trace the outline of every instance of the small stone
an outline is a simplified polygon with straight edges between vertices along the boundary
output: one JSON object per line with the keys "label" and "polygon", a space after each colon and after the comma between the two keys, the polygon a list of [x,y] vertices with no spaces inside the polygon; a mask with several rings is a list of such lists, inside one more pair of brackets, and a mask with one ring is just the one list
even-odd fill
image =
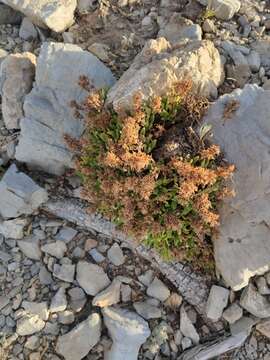
{"label": "small stone", "polygon": [[121,284],[118,280],[114,280],[111,284],[111,285],[95,296],[92,302],[93,306],[103,307],[107,307],[116,304],[120,301],[120,288]]}
{"label": "small stone", "polygon": [[62,287],[61,286],[52,299],[50,307],[50,312],[52,313],[61,312],[65,310],[67,306],[67,300],[65,292],[65,289]]}
{"label": "small stone", "polygon": [[209,33],[214,33],[216,32],[216,28],[214,22],[210,19],[206,19],[203,24],[202,28],[204,32]]}
{"label": "small stone", "polygon": [[67,248],[66,244],[62,241],[58,240],[58,241],[51,243],[43,245],[41,248],[42,251],[49,254],[50,255],[59,259],[63,258],[67,250]]}
{"label": "small stone", "polygon": [[115,266],[119,266],[124,264],[125,260],[125,256],[123,254],[122,250],[118,244],[116,242],[108,251],[107,255],[110,262],[114,264]]}
{"label": "small stone", "polygon": [[69,310],[64,310],[66,311],[60,312],[58,314],[58,320],[61,324],[66,325],[72,324],[75,320],[75,317],[73,312]]}
{"label": "small stone", "polygon": [[270,319],[265,319],[267,320],[264,320],[258,324],[257,324],[256,328],[261,334],[269,339],[270,339]]}
{"label": "small stone", "polygon": [[131,287],[128,285],[121,284],[121,296],[122,302],[127,302],[131,301],[131,297],[132,291]]}
{"label": "small stone", "polygon": [[235,323],[238,320],[243,316],[243,309],[236,303],[232,303],[223,313],[223,318],[228,322],[231,324]]}
{"label": "small stone", "polygon": [[194,326],[188,316],[184,308],[184,304],[181,308],[180,313],[180,330],[183,335],[191,339],[193,343],[193,344],[197,345],[199,343],[200,339],[199,335],[196,330]]}
{"label": "small stone", "polygon": [[219,320],[221,318],[223,310],[227,306],[229,295],[230,293],[228,289],[219,286],[213,285],[211,288],[209,296],[207,301],[206,308],[206,316],[210,319],[215,322]]}
{"label": "small stone", "polygon": [[190,338],[184,337],[181,342],[182,349],[183,351],[191,347],[192,347],[192,340]]}
{"label": "small stone", "polygon": [[218,19],[225,20],[229,20],[239,11],[241,6],[241,2],[238,0],[212,0],[211,3],[211,9],[214,11],[215,15]]}
{"label": "small stone", "polygon": [[41,284],[44,285],[48,285],[52,284],[53,280],[52,281],[52,277],[48,270],[47,270],[45,266],[41,266],[39,274],[39,279]]}
{"label": "small stone", "polygon": [[180,295],[176,293],[172,293],[169,297],[165,302],[165,306],[171,308],[169,309],[177,310],[181,305],[183,301],[183,299]]}
{"label": "small stone", "polygon": [[59,337],[57,343],[56,347],[56,351],[66,359],[64,360],[79,360],[85,357],[90,351],[98,342],[100,338],[101,334],[101,317],[96,313],[92,313],[86,320],[82,322],[69,332]]}
{"label": "small stone", "polygon": [[38,348],[40,344],[40,340],[38,336],[34,335],[28,338],[27,339],[24,345],[24,347],[30,350],[34,350]]}
{"label": "small stone", "polygon": [[76,287],[69,290],[68,289],[68,294],[70,297],[70,306],[72,310],[76,312],[80,312],[83,308],[87,300],[84,292],[81,288],[77,287]]}
{"label": "small stone", "polygon": [[89,253],[96,263],[100,263],[104,261],[105,261],[106,258],[96,249],[94,248],[90,250]]}
{"label": "small stone", "polygon": [[108,54],[110,49],[107,45],[99,43],[93,43],[92,45],[88,47],[88,50],[96,56],[102,61],[104,62],[108,62],[110,59],[109,54]]}
{"label": "small stone", "polygon": [[38,352],[34,352],[29,355],[29,360],[40,360],[41,354]]}
{"label": "small stone", "polygon": [[240,304],[242,307],[253,315],[259,318],[265,318],[270,317],[270,304],[266,297],[265,297],[258,292],[255,287],[251,282],[243,291],[241,295],[240,302]]}
{"label": "small stone", "polygon": [[170,296],[170,292],[166,285],[160,280],[156,277],[155,278],[152,283],[151,283],[147,289],[147,295],[155,298],[163,302]]}
{"label": "small stone", "polygon": [[0,310],[2,309],[9,304],[9,299],[5,296],[0,296]]}
{"label": "small stone", "polygon": [[38,34],[38,33],[35,27],[31,21],[26,17],[24,17],[20,27],[19,36],[24,40],[32,40],[37,38]]}
{"label": "small stone", "polygon": [[270,293],[270,289],[267,284],[266,279],[264,277],[260,277],[255,280],[258,290],[261,295],[269,295]]}
{"label": "small stone", "polygon": [[44,321],[48,320],[49,314],[47,303],[45,302],[38,303],[34,302],[27,301],[23,301],[21,306],[24,308],[27,313],[27,315],[33,316],[37,315],[40,319]]}
{"label": "small stone", "polygon": [[15,239],[22,239],[24,235],[24,231],[23,231],[28,222],[28,220],[27,219],[23,219],[17,218],[19,219],[14,219],[1,222],[0,220],[0,234],[2,234],[7,240],[8,238]]}
{"label": "small stone", "polygon": [[137,313],[147,320],[160,318],[162,315],[161,309],[158,308],[158,307],[151,305],[146,302],[137,302],[133,304],[133,305]]}
{"label": "small stone", "polygon": [[252,329],[252,328],[258,321],[258,319],[245,316],[243,316],[243,317],[234,323],[230,325],[230,330],[232,335],[237,335],[237,334],[245,332],[250,333]]}
{"label": "small stone", "polygon": [[70,227],[63,227],[55,237],[56,240],[60,240],[65,242],[67,244],[74,239],[74,237],[77,235],[78,231]]}
{"label": "small stone", "polygon": [[31,335],[42,330],[45,326],[45,322],[37,315],[33,316],[29,315],[24,315],[24,316],[20,318],[17,322],[17,327],[16,331],[18,335],[23,336]]}
{"label": "small stone", "polygon": [[86,250],[87,252],[94,248],[98,246],[98,242],[94,239],[87,239],[85,243],[84,250],[85,248],[85,252]]}
{"label": "small stone", "polygon": [[88,263],[89,262],[84,261],[80,261],[77,265],[77,280],[79,284],[87,294],[93,296],[97,295],[100,291],[109,286],[110,282],[110,281],[107,275],[102,268],[97,265]]}
{"label": "small stone", "polygon": [[253,50],[252,49],[250,53],[247,57],[248,63],[250,68],[252,72],[258,72],[260,68],[261,64],[261,61],[259,53]]}
{"label": "small stone", "polygon": [[24,240],[19,240],[17,244],[19,248],[23,253],[25,256],[33,260],[40,260],[40,259],[42,255],[39,244],[39,240],[34,237],[27,237],[29,238],[24,238]]}
{"label": "small stone", "polygon": [[75,269],[75,265],[65,264],[61,265],[57,264],[55,264],[53,270],[53,275],[57,278],[64,281],[72,283],[74,279]]}
{"label": "small stone", "polygon": [[153,281],[154,275],[153,271],[151,270],[147,270],[145,273],[139,276],[138,275],[138,280],[143,284],[148,287],[151,283]]}

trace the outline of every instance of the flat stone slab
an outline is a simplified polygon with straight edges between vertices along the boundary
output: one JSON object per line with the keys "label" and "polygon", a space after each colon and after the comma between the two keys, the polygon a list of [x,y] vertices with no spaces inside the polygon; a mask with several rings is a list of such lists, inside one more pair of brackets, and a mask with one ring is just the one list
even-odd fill
{"label": "flat stone slab", "polygon": [[[233,176],[233,186],[236,192],[236,197],[225,200],[220,209],[221,221],[219,232],[214,241],[216,266],[228,286],[236,291],[246,286],[250,278],[255,275],[260,275],[270,270],[270,188],[269,184],[270,170],[270,123],[269,119],[270,107],[270,91],[265,91],[256,85],[246,85],[243,90],[238,89],[230,94],[222,96],[213,104],[204,120],[204,124],[212,124],[213,142],[219,144],[229,163],[235,164],[236,170]],[[231,101],[239,102],[239,108],[231,114],[230,118],[224,118],[224,111]]]}

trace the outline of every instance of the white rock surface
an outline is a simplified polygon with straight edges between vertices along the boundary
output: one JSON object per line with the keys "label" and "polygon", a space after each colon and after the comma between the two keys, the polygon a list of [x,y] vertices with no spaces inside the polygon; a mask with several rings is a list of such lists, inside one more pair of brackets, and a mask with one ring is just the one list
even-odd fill
{"label": "white rock surface", "polygon": [[47,191],[38,186],[32,179],[23,173],[18,170],[15,164],[12,164],[6,172],[2,178],[0,182],[0,200],[1,198],[0,215],[4,218],[13,218],[18,217],[23,214],[31,214],[43,203],[48,199]]}
{"label": "white rock surface", "polygon": [[113,341],[113,344],[111,348],[105,355],[106,360],[137,360],[139,350],[141,346],[146,340],[150,335],[150,330],[147,322],[142,318],[134,312],[128,311],[130,310],[111,307],[106,308],[102,308],[102,312],[105,324]]}
{"label": "white rock surface", "polygon": [[[269,150],[270,124],[269,120],[270,106],[270,91],[265,91],[255,85],[246,85],[243,90],[238,89],[230,94],[220,97],[216,103],[210,107],[208,114],[205,118],[204,122],[213,126],[213,142],[219,144],[229,163],[235,164],[236,170],[233,176],[233,186],[237,195],[224,201],[220,209],[221,223],[219,233],[214,240],[216,266],[227,284],[235,291],[239,290],[247,285],[250,277],[263,274],[270,269],[270,244],[269,240],[270,210],[269,206],[270,196],[269,192],[270,158]],[[239,101],[240,107],[227,122],[223,117],[224,107],[232,100]],[[252,143],[252,152],[249,150]]]}
{"label": "white rock surface", "polygon": [[145,45],[141,53],[138,54],[130,67],[108,93],[108,103],[113,103],[115,108],[124,107],[129,109],[132,105],[133,95],[139,91],[142,93],[144,99],[148,98],[154,95],[164,95],[170,90],[173,84],[187,77],[193,81],[194,91],[205,96],[217,96],[217,88],[223,81],[224,74],[220,56],[218,51],[210,41],[193,41],[173,49],[168,41],[164,38],[159,38],[156,40],[149,40]]}
{"label": "white rock surface", "polygon": [[107,307],[116,304],[120,301],[120,291],[121,283],[118,279],[114,279],[112,283],[105,289],[101,292],[97,294],[94,298],[92,302],[93,306],[103,307]]}
{"label": "white rock surface", "polygon": [[85,357],[89,352],[98,342],[100,338],[101,332],[101,317],[96,313],[92,313],[86,320],[82,322],[69,332],[59,337],[57,343],[56,347],[56,351],[66,359],[64,360],[79,360]]}
{"label": "white rock surface", "polygon": [[28,52],[20,54],[13,54],[9,55],[1,62],[0,73],[0,92],[2,96],[2,110],[4,123],[7,129],[19,129],[20,125],[19,124],[20,120],[23,116],[23,104],[25,97],[31,90],[35,76],[36,56]]}
{"label": "white rock surface", "polygon": [[210,319],[215,322],[219,320],[221,317],[224,309],[227,305],[230,293],[229,290],[223,287],[214,285],[211,288],[209,296],[207,301],[206,308],[206,316]]}
{"label": "white rock surface", "polygon": [[25,227],[28,223],[28,220],[26,219],[17,218],[17,219],[8,220],[4,221],[0,221],[0,234],[1,234],[6,238],[18,239],[22,239],[24,235],[23,231]]}
{"label": "white rock surface", "polygon": [[24,105],[24,110],[25,116],[21,121],[21,134],[15,156],[17,160],[27,163],[31,167],[41,169],[50,173],[59,175],[63,173],[65,169],[73,166],[73,154],[68,148],[63,136],[67,134],[72,137],[77,138],[81,136],[84,128],[83,121],[79,120],[74,117],[74,109],[71,108],[70,103],[74,100],[79,103],[86,97],[87,93],[78,85],[79,77],[83,75],[87,76],[92,85],[97,88],[110,87],[115,81],[111,71],[92,54],[75,45],[59,43],[43,43],[37,63],[36,78],[35,86],[31,92],[26,98]]}
{"label": "white rock surface", "polygon": [[77,0],[56,0],[52,1],[44,0],[2,0],[3,3],[21,12],[27,16],[37,25],[43,27],[47,27],[56,32],[62,32],[72,25],[74,18],[74,13],[77,4]]}
{"label": "white rock surface", "polygon": [[19,319],[18,318],[16,331],[18,335],[23,336],[31,335],[40,331],[45,327],[45,322],[37,315],[32,316],[30,315],[24,315],[24,316]]}
{"label": "white rock surface", "polygon": [[104,271],[103,268],[97,265],[88,263],[89,262],[84,261],[80,261],[77,265],[77,280],[79,284],[88,295],[94,296],[96,295],[105,288],[110,285],[110,281],[107,275]]}

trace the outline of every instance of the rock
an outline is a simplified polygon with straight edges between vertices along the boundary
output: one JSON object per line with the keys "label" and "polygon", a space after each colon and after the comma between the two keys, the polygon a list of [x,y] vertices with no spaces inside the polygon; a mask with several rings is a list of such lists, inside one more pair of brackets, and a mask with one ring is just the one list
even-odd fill
{"label": "rock", "polygon": [[34,350],[38,348],[40,344],[40,340],[38,336],[34,335],[28,338],[27,339],[24,345],[24,347],[30,350]]}
{"label": "rock", "polygon": [[[1,68],[1,64],[6,57],[8,56],[8,52],[3,49],[0,49],[0,66]],[[0,8],[1,8],[1,4],[0,3]],[[1,78],[0,80],[1,82]],[[0,10],[1,12],[1,9]]]}
{"label": "rock", "polygon": [[197,40],[202,40],[202,32],[201,27],[197,24],[195,24],[190,20],[183,17],[178,13],[173,13],[167,24],[159,31],[158,36],[163,37],[167,40],[172,44],[176,44],[180,42],[180,41],[184,39]]}
{"label": "rock", "polygon": [[164,95],[171,89],[173,84],[188,76],[193,82],[194,91],[205,96],[217,96],[217,88],[223,81],[223,68],[220,55],[218,51],[210,41],[193,41],[173,49],[168,41],[162,37],[155,40],[149,40],[145,45],[141,53],[137,55],[130,67],[122,76],[119,80],[111,89],[108,94],[108,103],[113,103],[114,108],[122,107],[127,108],[131,107],[134,94],[140,91],[144,100],[154,95]]}
{"label": "rock", "polygon": [[43,245],[41,248],[42,251],[49,254],[50,255],[59,259],[63,258],[67,250],[67,248],[66,244],[62,241],[58,240],[58,241],[51,243]]}
{"label": "rock", "polygon": [[93,10],[95,9],[97,5],[95,0],[78,0],[78,3],[77,8],[79,12],[79,13],[83,14],[89,12],[87,11]]}
{"label": "rock", "polygon": [[121,282],[117,280],[113,280],[113,281],[109,287],[108,287],[101,292],[96,295],[93,300],[92,303],[93,306],[103,307],[107,307],[116,304],[120,301],[120,292]]}
{"label": "rock", "polygon": [[185,351],[185,350],[190,348],[191,346],[192,348],[192,340],[190,338],[186,337],[184,337],[181,342],[182,350]]}
{"label": "rock", "polygon": [[166,301],[165,304],[165,306],[173,310],[175,310],[177,311],[180,307],[183,301],[183,299],[180,295],[176,293],[172,293]]}
{"label": "rock", "polygon": [[99,43],[93,43],[92,45],[88,47],[88,50],[93,54],[98,57],[101,61],[106,62],[110,61],[109,53],[108,55],[110,49],[107,45]]}
{"label": "rock", "polygon": [[216,27],[214,23],[211,19],[206,19],[203,24],[202,28],[204,32],[209,33],[215,33],[216,31]]}
{"label": "rock", "polygon": [[147,270],[147,271],[139,276],[138,275],[138,280],[144,285],[148,287],[150,285],[154,278],[154,272],[151,270]]}
{"label": "rock", "polygon": [[17,25],[21,23],[22,18],[21,14],[10,7],[4,4],[0,3],[0,25],[9,24],[13,25]]}
{"label": "rock", "polygon": [[84,292],[81,288],[77,287],[68,290],[68,293],[70,297],[70,306],[74,312],[80,312],[83,308],[87,300]]}
{"label": "rock", "polygon": [[64,281],[72,283],[74,279],[75,269],[75,265],[70,264],[66,264],[58,265],[60,264],[55,264],[53,270],[53,275],[57,278]]}
{"label": "rock", "polygon": [[107,275],[104,271],[102,267],[100,267],[97,265],[88,263],[85,261],[80,261],[77,265],[77,280],[79,284],[88,295],[94,296],[98,294],[99,292],[105,288],[110,285],[110,281]]}
{"label": "rock", "polygon": [[219,320],[221,317],[224,309],[227,305],[230,293],[229,290],[219,286],[213,285],[211,288],[206,307],[206,314],[207,318],[208,318],[215,322]]}
{"label": "rock", "polygon": [[131,301],[132,291],[131,287],[128,285],[121,284],[121,298],[122,302],[127,302]]}
{"label": "rock", "polygon": [[50,307],[50,312],[52,313],[61,312],[65,310],[67,306],[67,300],[65,292],[65,289],[62,287],[61,286],[52,299]]}
{"label": "rock", "polygon": [[212,0],[211,3],[211,8],[214,12],[216,17],[222,20],[229,20],[239,11],[241,6],[241,2],[238,0]]}
{"label": "rock", "polygon": [[26,17],[22,21],[19,33],[19,35],[22,39],[27,41],[30,40],[30,41],[37,38],[38,37],[38,33],[35,27],[31,21]]}
{"label": "rock", "polygon": [[94,248],[90,250],[89,253],[96,263],[101,263],[107,259],[96,249]]}
{"label": "rock", "polygon": [[193,344],[197,345],[199,343],[200,339],[199,335],[196,330],[194,326],[188,316],[183,305],[182,306],[180,312],[180,330],[183,335],[192,340]]}
{"label": "rock", "polygon": [[38,168],[53,174],[60,175],[68,168],[73,167],[73,154],[69,149],[64,139],[64,135],[68,135],[74,138],[78,138],[82,135],[84,128],[84,121],[77,119],[74,115],[74,110],[70,105],[71,101],[82,102],[87,94],[78,84],[79,76],[87,76],[91,84],[96,88],[110,87],[115,81],[111,71],[100,62],[95,56],[75,45],[59,43],[43,43],[37,63],[35,86],[31,92],[26,98],[24,105],[24,110],[25,116],[21,121],[21,134],[15,156],[17,160],[27,163],[28,166]]}
{"label": "rock", "polygon": [[47,303],[45,302],[38,303],[34,302],[27,301],[23,301],[21,305],[25,310],[27,314],[27,315],[34,316],[38,316],[41,320],[45,321],[48,320],[49,314]]}
{"label": "rock", "polygon": [[160,318],[162,315],[161,309],[160,309],[157,307],[147,303],[148,302],[137,302],[133,304],[133,305],[137,313],[145,319],[147,320]]}
{"label": "rock", "polygon": [[267,320],[264,320],[258,324],[257,323],[256,330],[258,331],[264,336],[268,338],[270,338],[270,319],[265,319]]}
{"label": "rock", "polygon": [[[213,133],[212,141],[220,146],[228,162],[236,166],[236,170],[233,176],[233,187],[237,195],[224,201],[219,210],[221,222],[218,235],[214,237],[214,247],[216,266],[228,286],[237,291],[246,286],[252,276],[264,274],[270,269],[270,244],[268,240],[270,233],[268,225],[270,221],[268,186],[268,180],[270,173],[270,158],[268,146],[265,142],[266,137],[270,134],[270,125],[268,115],[270,111],[270,91],[265,91],[255,85],[246,85],[243,90],[238,89],[227,95],[221,96],[216,103],[211,106],[203,122],[212,125]],[[223,117],[225,106],[231,101],[239,102],[239,109],[232,113],[228,122]],[[252,157],[249,147],[252,143]]]}
{"label": "rock", "polygon": [[232,303],[223,313],[223,318],[228,322],[231,324],[235,323],[238,320],[243,316],[243,309],[236,303]]}
{"label": "rock", "polygon": [[4,218],[14,218],[18,217],[23,214],[31,214],[43,203],[47,201],[48,197],[47,192],[36,184],[32,179],[23,173],[18,170],[15,164],[12,164],[6,172],[2,178],[0,182],[0,194],[1,202],[0,215]]}
{"label": "rock", "polygon": [[250,282],[249,286],[244,289],[241,295],[240,301],[240,305],[246,310],[253,315],[259,318],[265,318],[270,317],[270,302],[256,290],[255,286],[251,283]]}
{"label": "rock", "polygon": [[53,281],[51,275],[48,271],[45,266],[43,266],[40,268],[39,277],[40,283],[43,285],[48,285],[52,284]]}
{"label": "rock", "polygon": [[77,235],[78,231],[70,227],[63,227],[56,236],[56,240],[59,240],[65,242],[67,244],[74,239],[74,237]]}
{"label": "rock", "polygon": [[264,277],[260,277],[255,280],[256,284],[257,287],[260,294],[263,295],[269,295],[270,293],[270,289],[267,284],[266,279]]}
{"label": "rock", "polygon": [[119,266],[124,264],[125,260],[125,256],[123,254],[122,250],[118,244],[116,243],[112,245],[112,246],[108,251],[107,255],[110,262],[114,264],[115,266]]}
{"label": "rock", "polygon": [[63,356],[67,360],[81,359],[85,357],[89,352],[98,342],[100,338],[101,334],[101,317],[96,313],[92,313],[86,320],[82,322],[69,332],[59,337],[57,343],[56,348],[56,352]]}
{"label": "rock", "polygon": [[244,316],[243,317],[234,323],[230,325],[230,330],[232,335],[236,335],[244,332],[248,334],[249,335],[251,331],[253,326],[259,321],[257,320],[259,319],[250,317]]}
{"label": "rock", "polygon": [[252,50],[248,56],[247,55],[247,59],[250,69],[254,72],[258,72],[260,68],[261,65],[261,61],[259,53],[253,50]]}
{"label": "rock", "polygon": [[33,23],[41,27],[47,27],[56,32],[62,32],[72,25],[74,18],[73,17],[77,2],[76,0],[56,0],[52,2],[48,3],[48,0],[26,0],[22,2],[21,0],[2,0],[2,2],[14,9],[20,11],[25,15],[30,18]]}
{"label": "rock", "polygon": [[19,249],[22,251],[25,256],[33,260],[40,260],[42,254],[40,249],[39,240],[33,236],[29,236],[31,237],[24,238],[23,240],[18,241],[17,246],[18,244]]}
{"label": "rock", "polygon": [[166,285],[160,280],[156,277],[155,277],[153,281],[149,286],[147,289],[147,295],[151,297],[153,297],[163,302],[170,296],[170,292]]}
{"label": "rock", "polygon": [[1,310],[6,306],[9,304],[9,299],[5,296],[1,295],[3,296],[0,296],[0,310]]}
{"label": "rock", "polygon": [[104,309],[103,307],[102,312],[105,324],[113,341],[113,344],[110,350],[104,355],[107,360],[137,360],[139,350],[141,346],[146,340],[150,335],[150,330],[147,322],[134,312],[131,312],[126,309],[122,309],[118,308],[109,307]]}
{"label": "rock", "polygon": [[45,327],[45,322],[37,315],[32,316],[30,315],[24,315],[24,316],[19,319],[18,318],[16,331],[18,335],[23,336],[31,335],[40,331]]}
{"label": "rock", "polygon": [[0,234],[2,234],[7,240],[8,238],[15,239],[22,239],[24,235],[24,231],[23,231],[25,227],[28,223],[28,220],[19,218],[18,219],[8,220],[0,222]]}
{"label": "rock", "polygon": [[261,65],[265,67],[269,67],[270,65],[270,36],[266,36],[262,39],[255,41],[251,44],[251,48],[257,52],[260,56],[261,61]]}
{"label": "rock", "polygon": [[23,103],[26,95],[31,91],[35,75],[36,58],[35,55],[28,52],[20,54],[13,54],[9,55],[1,62],[0,75],[0,92],[2,96],[2,107],[3,119],[7,129],[18,129],[20,120],[23,116]]}
{"label": "rock", "polygon": [[71,324],[75,321],[75,317],[73,312],[69,310],[64,310],[66,311],[60,312],[58,314],[58,319],[59,323],[64,324],[62,325],[67,325]]}

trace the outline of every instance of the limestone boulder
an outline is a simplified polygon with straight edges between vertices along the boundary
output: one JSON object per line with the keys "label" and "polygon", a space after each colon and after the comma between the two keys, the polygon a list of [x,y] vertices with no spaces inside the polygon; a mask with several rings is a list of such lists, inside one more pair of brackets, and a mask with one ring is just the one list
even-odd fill
{"label": "limestone boulder", "polygon": [[78,85],[79,77],[83,75],[87,76],[92,85],[96,88],[110,87],[115,81],[111,71],[91,53],[84,51],[76,45],[59,43],[43,43],[37,63],[36,80],[34,88],[26,98],[24,104],[24,117],[21,121],[21,133],[15,156],[17,160],[27,163],[30,167],[37,168],[50,173],[60,175],[68,168],[73,167],[73,154],[68,148],[64,139],[65,133],[74,138],[78,138],[82,135],[84,128],[84,122],[74,117],[74,110],[69,103],[74,100],[80,103],[88,94]]}
{"label": "limestone boulder", "polygon": [[[204,120],[204,124],[212,124],[213,142],[219,144],[227,160],[236,166],[236,170],[233,176],[233,186],[236,192],[236,196],[225,200],[220,208],[221,222],[219,233],[214,240],[216,266],[228,286],[236,291],[246,286],[250,278],[255,275],[260,275],[270,270],[270,209],[269,205],[270,197],[269,185],[270,167],[270,123],[269,119],[270,107],[270,91],[266,91],[256,85],[246,85],[243,90],[238,89],[231,93],[220,97],[216,103],[212,105]],[[239,103],[238,109],[232,113],[229,119],[224,117],[224,111],[231,101],[235,101]]]}
{"label": "limestone boulder", "polygon": [[18,129],[20,120],[23,116],[23,103],[26,95],[31,91],[35,75],[35,71],[36,59],[35,55],[28,52],[20,54],[13,54],[9,55],[1,62],[0,71],[0,92],[2,96],[2,110],[4,123],[7,129]]}
{"label": "limestone boulder", "polygon": [[72,25],[74,18],[74,13],[77,4],[77,0],[56,0],[52,1],[44,0],[2,0],[3,3],[9,6],[14,9],[19,11],[31,19],[33,23],[41,27],[47,27],[56,32],[62,32]]}
{"label": "limestone boulder", "polygon": [[141,53],[138,54],[130,67],[122,76],[119,80],[111,89],[108,94],[108,103],[112,103],[115,108],[123,107],[127,108],[131,108],[134,94],[140,91],[144,99],[156,95],[164,95],[171,89],[173,84],[187,78],[192,79],[195,92],[204,96],[217,96],[217,88],[223,81],[223,67],[219,53],[211,41],[184,41],[178,44],[174,48],[165,38],[161,37],[155,40],[149,40],[145,45]]}

